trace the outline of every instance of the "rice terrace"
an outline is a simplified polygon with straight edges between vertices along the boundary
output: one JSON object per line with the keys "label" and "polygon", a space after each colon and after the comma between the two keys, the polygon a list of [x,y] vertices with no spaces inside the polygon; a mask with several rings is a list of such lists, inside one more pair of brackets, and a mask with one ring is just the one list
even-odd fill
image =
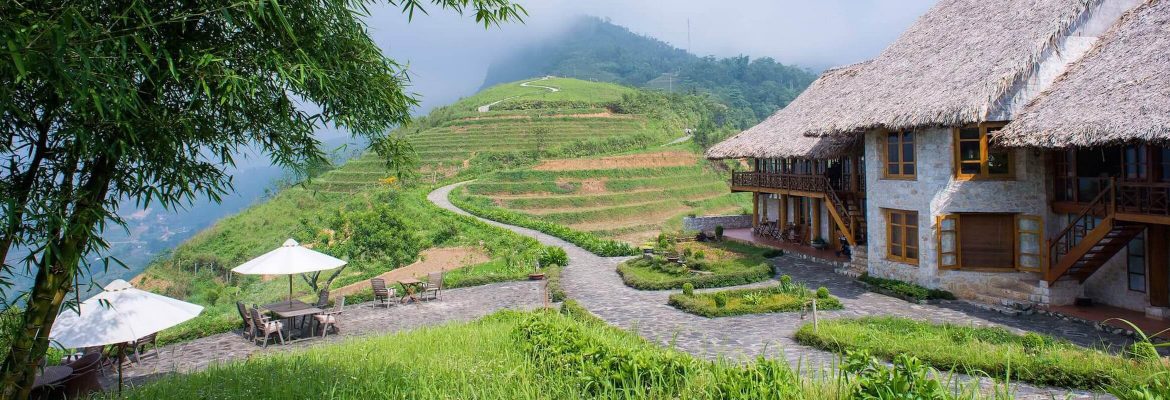
{"label": "rice terrace", "polygon": [[450,0],[294,3],[253,0],[163,5],[101,0],[89,6],[57,1],[0,5],[0,29],[8,42],[0,69],[4,127],[0,291],[0,395],[5,399],[408,399],[1170,399],[1170,124],[1170,59],[1170,0],[958,0],[729,4],[717,9],[685,0],[663,13],[644,4]]}

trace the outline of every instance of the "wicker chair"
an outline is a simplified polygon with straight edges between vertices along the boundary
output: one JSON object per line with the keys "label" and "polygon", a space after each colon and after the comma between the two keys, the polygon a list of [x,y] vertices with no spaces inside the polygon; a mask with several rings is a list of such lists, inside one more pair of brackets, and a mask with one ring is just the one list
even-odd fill
{"label": "wicker chair", "polygon": [[370,280],[375,300],[377,303],[374,305],[381,305],[388,308],[395,303],[393,300],[396,295],[396,289],[387,287],[384,279],[380,278],[374,278]]}
{"label": "wicker chair", "polygon": [[324,338],[331,327],[336,331],[340,331],[337,325],[344,310],[345,302],[345,297],[341,297],[338,301],[334,309],[332,310],[317,314],[313,316],[317,322],[317,326],[321,328],[321,337]]}
{"label": "wicker chair", "polygon": [[253,339],[255,335],[255,328],[248,310],[246,306],[241,302],[237,300],[237,309],[240,316],[242,318],[244,331],[244,336],[249,339]]}
{"label": "wicker chair", "polygon": [[430,299],[441,300],[441,293],[443,285],[443,272],[435,272],[433,273],[429,273],[427,280],[424,284],[421,296],[425,300],[429,295]]}
{"label": "wicker chair", "polygon": [[102,386],[100,382],[99,374],[102,370],[105,361],[104,356],[100,353],[89,353],[67,365],[74,370],[62,383],[63,390],[66,398],[86,398],[93,393],[97,393],[102,391]]}
{"label": "wicker chair", "polygon": [[260,338],[260,334],[263,334],[263,344],[266,349],[269,339],[272,334],[277,334],[281,344],[286,344],[283,335],[283,323],[280,321],[271,321],[259,311],[258,307],[254,305],[250,311],[254,325],[256,329],[256,334],[253,341]]}

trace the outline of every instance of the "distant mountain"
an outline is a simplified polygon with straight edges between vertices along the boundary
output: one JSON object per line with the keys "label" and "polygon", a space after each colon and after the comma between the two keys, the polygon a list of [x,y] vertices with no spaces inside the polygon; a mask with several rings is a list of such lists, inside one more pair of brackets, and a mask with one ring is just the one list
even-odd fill
{"label": "distant mountain", "polygon": [[770,58],[751,59],[745,56],[727,58],[699,57],[656,39],[634,33],[626,28],[595,17],[579,17],[564,32],[545,41],[509,54],[491,65],[486,75],[483,87],[541,75],[552,75],[607,82],[679,92],[707,92],[744,115],[736,119],[742,126],[759,121],[786,105],[810,84],[816,77],[815,73],[798,67],[782,64]]}

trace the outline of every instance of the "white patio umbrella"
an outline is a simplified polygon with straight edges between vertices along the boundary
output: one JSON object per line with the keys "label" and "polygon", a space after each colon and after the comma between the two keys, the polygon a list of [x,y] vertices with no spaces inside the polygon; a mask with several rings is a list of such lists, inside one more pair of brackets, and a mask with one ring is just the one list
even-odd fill
{"label": "white patio umbrella", "polygon": [[[137,289],[124,280],[118,279],[105,286],[103,291],[79,304],[78,309],[66,309],[55,320],[49,339],[64,348],[80,348],[130,342],[150,334],[158,332],[194,318],[200,314],[204,307]],[[121,367],[119,363],[119,389],[121,386]]]}
{"label": "white patio umbrella", "polygon": [[334,269],[345,265],[346,261],[300,246],[294,239],[288,239],[281,247],[253,259],[232,269],[235,273],[255,275],[289,275],[289,301],[291,305],[293,288],[292,281],[292,275]]}

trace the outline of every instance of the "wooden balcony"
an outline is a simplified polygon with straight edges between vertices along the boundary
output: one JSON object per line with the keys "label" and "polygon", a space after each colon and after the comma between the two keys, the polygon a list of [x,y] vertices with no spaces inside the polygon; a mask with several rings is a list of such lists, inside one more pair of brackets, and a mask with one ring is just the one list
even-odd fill
{"label": "wooden balcony", "polygon": [[[1105,194],[1115,199],[1111,207],[1116,219],[1123,221],[1170,225],[1170,183],[1158,182],[1130,182],[1117,180],[1110,178],[1062,177],[1056,179],[1056,192],[1054,210],[1063,213],[1076,213],[1084,209],[1093,199],[1110,190],[1116,192]],[[1105,210],[1092,210],[1089,214],[1100,218],[1106,215]]]}
{"label": "wooden balcony", "polygon": [[828,179],[821,175],[791,174],[759,172],[733,172],[731,183],[732,191],[784,193],[790,192],[795,195],[807,194],[815,196],[824,194],[832,185]]}

